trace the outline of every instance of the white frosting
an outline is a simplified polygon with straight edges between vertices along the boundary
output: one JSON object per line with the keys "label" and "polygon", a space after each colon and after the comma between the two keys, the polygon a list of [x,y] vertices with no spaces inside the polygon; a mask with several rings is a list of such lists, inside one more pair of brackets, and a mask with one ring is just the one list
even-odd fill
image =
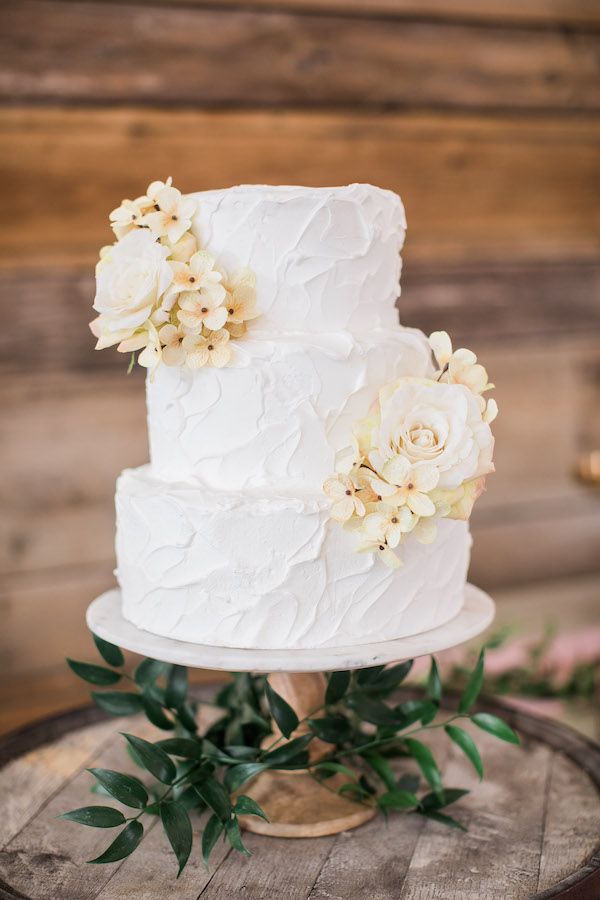
{"label": "white frosting", "polygon": [[237,342],[233,364],[222,369],[159,368],[153,380],[147,379],[148,422],[153,473],[164,480],[184,480],[195,477],[211,487],[229,490],[275,485],[281,490],[321,491],[323,482],[334,473],[335,453],[350,443],[353,424],[366,416],[381,386],[402,375],[424,376],[432,370],[430,354],[422,333],[396,327],[391,332],[369,332],[359,341],[346,331],[333,335],[272,339],[257,335]]}
{"label": "white frosting", "polygon": [[365,416],[383,385],[403,375],[431,375],[430,353],[423,334],[399,327],[394,302],[399,294],[400,252],[406,226],[402,204],[396,195],[364,184],[338,188],[245,186],[195,195],[200,205],[192,227],[200,241],[231,274],[246,266],[256,273],[259,316],[236,344],[232,364],[222,369],[171,369],[163,365],[146,385],[152,465],[122,473],[117,490],[117,560],[125,617],[141,628],[160,635],[219,646],[259,648],[301,648],[350,645],[408,636],[445,623],[461,608],[471,539],[467,523],[441,520],[437,540],[426,547],[412,537],[402,546],[403,568],[390,570],[374,555],[355,551],[355,539],[331,519],[321,483],[334,472],[335,454],[350,443],[353,423]]}
{"label": "white frosting", "polygon": [[198,200],[198,212],[193,222],[193,230],[202,245],[231,273],[245,267],[252,269],[256,276],[260,329],[278,334],[294,331],[317,333],[351,330],[359,334],[372,328],[393,326],[398,322],[394,302],[399,294],[400,256],[406,225],[403,206],[397,194],[365,184],[354,184],[346,187],[326,188],[242,186],[190,195]]}
{"label": "white frosting", "polygon": [[403,547],[404,567],[391,571],[372,555],[356,553],[354,538],[329,518],[328,504],[322,494],[288,495],[211,491],[194,483],[168,484],[153,477],[148,467],[124,471],[117,485],[117,544],[118,576],[123,592],[124,616],[139,627],[164,636],[220,646],[270,648],[340,646],[404,637],[442,624],[456,615],[462,604],[471,541],[467,523],[442,519],[436,543],[424,546],[411,537]]}

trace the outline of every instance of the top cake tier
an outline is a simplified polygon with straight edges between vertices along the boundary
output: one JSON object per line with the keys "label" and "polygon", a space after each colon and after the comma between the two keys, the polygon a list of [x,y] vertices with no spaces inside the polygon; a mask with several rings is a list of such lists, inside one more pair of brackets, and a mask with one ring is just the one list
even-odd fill
{"label": "top cake tier", "polygon": [[198,202],[198,210],[193,221],[193,230],[200,243],[231,273],[247,266],[256,274],[258,318],[253,327],[264,332],[309,332],[318,333],[348,330],[357,333],[398,324],[394,303],[399,294],[400,257],[406,226],[404,210],[400,198],[392,192],[363,183],[343,187],[326,188],[247,186],[204,192],[192,195]]}

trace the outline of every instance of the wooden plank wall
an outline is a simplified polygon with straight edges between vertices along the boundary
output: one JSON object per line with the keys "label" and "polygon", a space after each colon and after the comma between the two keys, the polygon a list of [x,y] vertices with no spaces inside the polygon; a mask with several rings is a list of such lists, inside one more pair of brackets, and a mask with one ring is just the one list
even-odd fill
{"label": "wooden plank wall", "polygon": [[366,180],[400,192],[406,203],[409,225],[400,309],[403,322],[428,329],[446,327],[479,350],[498,386],[498,472],[475,516],[474,579],[488,588],[599,570],[600,497],[572,478],[577,456],[600,442],[600,212],[598,202],[600,183],[600,5],[594,0],[423,0],[228,0],[219,4],[169,0],[23,0],[0,9],[0,167],[4,210],[0,220],[0,300],[4,313],[0,335],[1,469],[1,653],[10,654],[12,671],[54,671],[63,652],[84,652],[83,611],[92,595],[112,583],[113,485],[119,470],[147,459],[143,389],[139,372],[127,379],[117,353],[94,354],[86,328],[93,293],[92,268],[99,246],[111,240],[106,214],[125,196],[140,194],[150,180],[171,174],[182,190],[198,190],[244,182],[327,184]]}

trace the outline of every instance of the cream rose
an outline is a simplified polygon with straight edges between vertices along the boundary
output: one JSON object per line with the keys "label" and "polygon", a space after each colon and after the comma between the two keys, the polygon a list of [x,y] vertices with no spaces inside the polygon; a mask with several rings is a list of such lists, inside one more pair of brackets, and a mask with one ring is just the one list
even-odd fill
{"label": "cream rose", "polygon": [[166,260],[170,249],[156,242],[156,238],[147,230],[140,229],[129,233],[118,242],[103,259],[96,276],[97,287],[94,308],[100,315],[99,330],[104,334],[120,333],[136,329],[146,321],[160,298],[172,281],[173,272]]}
{"label": "cream rose", "polygon": [[479,398],[462,384],[449,384],[420,379],[403,378],[381,392],[379,413],[372,422],[369,435],[371,448],[369,459],[377,470],[382,471],[387,462],[399,456],[404,457],[415,467],[435,467],[439,473],[438,489],[451,489],[494,471],[492,460],[494,440],[489,424],[484,419]]}

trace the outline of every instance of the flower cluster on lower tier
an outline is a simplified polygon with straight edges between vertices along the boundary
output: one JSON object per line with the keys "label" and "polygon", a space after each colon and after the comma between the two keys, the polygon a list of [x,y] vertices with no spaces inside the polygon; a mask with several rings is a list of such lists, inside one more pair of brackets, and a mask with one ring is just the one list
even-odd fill
{"label": "flower cluster on lower tier", "polygon": [[404,377],[383,388],[368,417],[355,426],[354,445],[340,455],[338,473],[324,483],[324,491],[332,501],[331,516],[346,528],[357,533],[359,539],[358,550],[375,553],[391,568],[401,566],[399,548],[410,534],[423,543],[434,542],[439,518],[468,519],[475,501],[484,490],[486,476],[495,470],[492,460],[494,441],[490,426],[497,414],[497,404],[493,399],[485,400],[483,394],[492,388],[485,369],[470,350],[454,350],[446,332],[434,332],[429,339],[438,370],[429,378]]}
{"label": "flower cluster on lower tier", "polygon": [[138,353],[138,364],[153,370],[161,362],[169,366],[186,366],[193,368],[226,366],[231,356],[230,340],[243,336],[247,322],[257,317],[254,274],[247,269],[229,277],[209,253],[200,248],[191,229],[198,202],[191,197],[185,197],[173,186],[170,178],[165,182],[157,181],[150,184],[145,195],[134,200],[124,200],[121,205],[110,213],[110,221],[117,240],[115,244],[102,248],[96,271],[96,292],[94,308],[99,314],[89,325],[97,339],[96,350],[117,345],[117,351],[125,353]]}

